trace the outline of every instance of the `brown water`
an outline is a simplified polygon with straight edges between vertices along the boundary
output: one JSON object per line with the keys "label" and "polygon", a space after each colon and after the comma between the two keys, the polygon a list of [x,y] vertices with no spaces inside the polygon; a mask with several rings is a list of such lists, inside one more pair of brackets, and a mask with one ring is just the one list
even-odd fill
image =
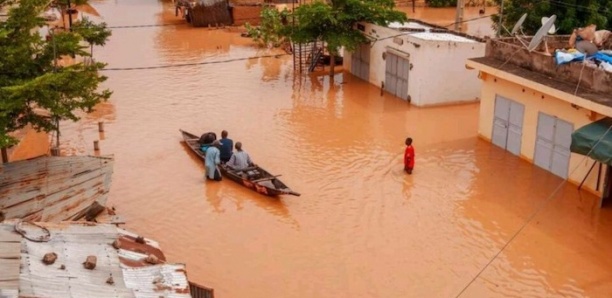
{"label": "brown water", "polygon": [[[247,57],[279,53],[258,49],[236,32],[191,28],[175,17],[171,3],[137,0],[93,2],[109,26],[177,24],[173,26],[116,29],[105,49],[95,48],[96,58],[109,63],[109,68],[140,67],[186,63],[234,61],[172,68],[106,72],[114,97],[78,124],[63,123],[63,154],[93,154],[92,141],[100,138],[101,154],[114,154],[116,161],[110,203],[127,222],[125,227],[159,241],[170,261],[186,262],[190,280],[215,288],[216,297],[456,297],[560,184],[561,180],[477,138],[478,104],[421,109],[388,95],[381,96],[379,89],[345,73],[337,75],[331,84],[328,77],[294,77],[291,56],[240,60]],[[612,292],[612,209],[598,209],[597,198],[577,191],[575,186],[565,185],[495,261],[467,289],[461,297],[609,297]],[[232,139],[241,142],[257,163],[277,174],[303,196],[274,199],[261,196],[230,181],[209,184],[203,180],[203,166],[180,141],[179,128],[194,132],[229,130]],[[417,161],[414,175],[406,176],[401,169],[404,137],[414,137]],[[105,136],[97,132],[97,121],[105,121]]]}

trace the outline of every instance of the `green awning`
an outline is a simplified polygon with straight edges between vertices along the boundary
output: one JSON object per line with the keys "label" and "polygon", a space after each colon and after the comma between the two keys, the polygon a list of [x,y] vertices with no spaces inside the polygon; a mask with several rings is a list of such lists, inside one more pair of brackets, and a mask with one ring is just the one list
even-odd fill
{"label": "green awning", "polygon": [[609,128],[612,126],[612,118],[607,117],[582,127],[575,131],[572,135],[572,140],[570,150],[572,152],[584,155],[588,155],[593,159],[601,162],[605,164],[612,165],[612,129]]}

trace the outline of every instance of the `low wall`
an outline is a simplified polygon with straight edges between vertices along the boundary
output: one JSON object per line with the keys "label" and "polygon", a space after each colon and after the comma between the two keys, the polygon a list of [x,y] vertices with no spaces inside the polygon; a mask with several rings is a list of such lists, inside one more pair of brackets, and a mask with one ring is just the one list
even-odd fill
{"label": "low wall", "polygon": [[[583,67],[583,63],[569,63],[561,65],[555,65],[554,57],[541,53],[545,50],[543,41],[535,51],[530,52],[515,38],[504,38],[500,39],[491,39],[487,41],[486,52],[486,57],[492,57],[501,61],[516,65],[529,70],[545,74],[559,81],[576,84],[580,81],[581,88],[591,89],[593,91],[599,92],[612,93],[612,73],[593,67]],[[550,53],[554,55],[555,49],[564,48],[568,48],[568,36],[552,36],[547,38],[548,49]],[[528,44],[531,41],[527,38],[524,42]]]}

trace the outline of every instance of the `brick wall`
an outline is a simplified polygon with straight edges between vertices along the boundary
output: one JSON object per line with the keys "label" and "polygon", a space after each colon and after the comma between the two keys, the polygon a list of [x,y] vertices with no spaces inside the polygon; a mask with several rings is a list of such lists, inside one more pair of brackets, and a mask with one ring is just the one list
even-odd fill
{"label": "brick wall", "polygon": [[243,25],[248,22],[252,25],[259,25],[261,12],[263,8],[262,6],[255,6],[252,5],[248,6],[234,6],[232,10],[233,19],[234,21],[234,25]]}

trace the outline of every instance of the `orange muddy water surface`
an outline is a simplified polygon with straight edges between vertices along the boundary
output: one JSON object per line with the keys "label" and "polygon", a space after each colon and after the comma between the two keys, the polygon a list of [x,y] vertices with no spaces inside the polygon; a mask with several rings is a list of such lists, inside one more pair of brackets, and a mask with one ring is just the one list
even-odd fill
{"label": "orange muddy water surface", "polygon": [[[112,98],[77,123],[62,123],[62,155],[93,154],[93,140],[100,140],[101,154],[113,154],[116,160],[109,202],[126,221],[126,227],[159,242],[170,262],[186,262],[189,280],[214,288],[216,297],[471,297],[608,297],[612,296],[612,208],[599,208],[597,198],[477,137],[478,104],[418,109],[343,71],[330,80],[329,76],[295,76],[291,57],[280,50],[259,49],[236,28],[214,29],[191,27],[175,14],[172,2],[140,0],[92,1],[100,17],[91,17],[114,28],[107,46],[94,49],[95,60],[108,62],[104,86],[114,92]],[[234,141],[240,141],[256,163],[276,174],[302,197],[265,197],[226,179],[218,183],[204,181],[202,163],[181,143],[180,128],[195,133],[226,130]],[[413,137],[417,163],[413,175],[403,173],[402,156],[406,136]],[[418,14],[435,22],[453,22],[454,11],[418,8]],[[98,121],[105,121],[105,134],[98,133]]]}

